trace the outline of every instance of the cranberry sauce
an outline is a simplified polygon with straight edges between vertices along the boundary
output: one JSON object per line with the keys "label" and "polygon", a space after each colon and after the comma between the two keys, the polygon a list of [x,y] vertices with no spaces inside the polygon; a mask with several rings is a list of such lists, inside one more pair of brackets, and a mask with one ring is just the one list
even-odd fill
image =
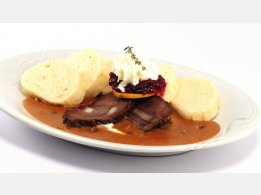
{"label": "cranberry sauce", "polygon": [[[160,75],[159,75],[157,80],[148,79],[146,80],[138,81],[140,82],[136,85],[129,84],[125,86],[125,93],[147,94],[154,93],[163,96],[164,90],[165,92],[166,84],[165,79]],[[110,74],[109,84],[115,91],[120,92],[121,92],[121,90],[117,88],[121,82],[122,81],[118,81],[118,76],[112,72]]]}

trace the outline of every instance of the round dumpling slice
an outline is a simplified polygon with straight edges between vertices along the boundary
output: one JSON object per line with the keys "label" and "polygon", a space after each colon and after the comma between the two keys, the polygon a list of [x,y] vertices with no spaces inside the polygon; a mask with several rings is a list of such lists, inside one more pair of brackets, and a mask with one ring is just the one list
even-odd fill
{"label": "round dumpling slice", "polygon": [[159,64],[158,66],[159,74],[165,79],[167,86],[166,84],[166,88],[163,97],[162,97],[165,101],[170,102],[172,101],[177,94],[179,86],[178,81],[176,74],[176,73],[172,67],[168,65],[163,64]]}
{"label": "round dumpling slice", "polygon": [[171,102],[173,106],[177,111],[180,115],[187,119],[198,121],[208,121],[214,118],[217,114],[219,110],[219,98],[217,90],[213,83],[205,79],[200,78],[196,77],[190,77],[179,80],[179,89],[177,94],[175,98]]}
{"label": "round dumpling slice", "polygon": [[105,81],[106,78],[104,77],[103,68],[103,60],[101,56],[95,50],[91,49],[84,49],[73,53],[68,59],[68,61],[78,68],[78,71],[81,76],[83,80],[83,88],[86,93],[86,97],[96,97],[103,89],[108,81]]}
{"label": "round dumpling slice", "polygon": [[41,99],[52,104],[64,105],[71,106],[77,105],[81,103],[85,96],[85,92],[83,89],[83,84],[82,79],[78,73],[77,68],[72,63],[62,60],[53,60],[48,62],[37,65],[26,71],[22,76],[21,80],[21,84],[25,93],[27,94]]}

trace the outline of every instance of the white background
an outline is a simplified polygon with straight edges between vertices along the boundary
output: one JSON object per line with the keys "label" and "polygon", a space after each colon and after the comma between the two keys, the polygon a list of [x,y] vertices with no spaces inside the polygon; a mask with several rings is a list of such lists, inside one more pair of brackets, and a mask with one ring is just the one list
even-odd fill
{"label": "white background", "polygon": [[[188,66],[208,72],[224,79],[239,87],[253,98],[261,108],[261,24],[0,24],[0,59],[18,54],[39,50],[61,49],[68,48],[81,48],[88,47],[105,50],[120,51],[127,45],[131,45],[145,52],[152,57]],[[21,123],[16,121],[0,111],[0,172],[39,172],[43,173],[56,172],[172,172],[261,172],[261,157],[260,132],[261,126],[250,136],[241,141],[216,148],[192,152],[174,156],[162,157],[137,157],[125,156],[98,151],[57,139],[29,128]]]}

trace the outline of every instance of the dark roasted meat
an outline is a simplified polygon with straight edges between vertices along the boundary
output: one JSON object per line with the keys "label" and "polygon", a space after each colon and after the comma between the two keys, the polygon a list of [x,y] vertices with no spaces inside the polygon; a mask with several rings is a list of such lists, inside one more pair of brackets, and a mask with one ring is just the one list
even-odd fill
{"label": "dark roasted meat", "polygon": [[147,132],[155,128],[161,127],[170,122],[170,116],[172,112],[172,106],[168,103],[158,96],[152,96],[154,97],[147,98],[145,99],[141,102],[128,114],[127,119],[139,128]]}
{"label": "dark roasted meat", "polygon": [[97,99],[91,104],[87,106],[83,106],[78,108],[72,109],[67,110],[64,115],[63,122],[69,127],[78,127],[91,126],[95,126],[100,124],[115,123],[123,119],[127,112],[133,107],[134,103],[134,102],[129,100],[117,98],[112,93],[104,96],[102,96]]}
{"label": "dark roasted meat", "polygon": [[172,106],[168,103],[158,96],[155,96],[134,101],[135,100],[131,100],[118,98],[111,93],[107,95],[97,98],[94,102],[89,105],[67,110],[64,115],[63,122],[69,127],[75,127],[94,126],[102,124],[113,123],[117,123],[125,117],[136,126],[141,129],[147,132],[155,128],[161,127],[170,122],[170,117],[172,110]]}

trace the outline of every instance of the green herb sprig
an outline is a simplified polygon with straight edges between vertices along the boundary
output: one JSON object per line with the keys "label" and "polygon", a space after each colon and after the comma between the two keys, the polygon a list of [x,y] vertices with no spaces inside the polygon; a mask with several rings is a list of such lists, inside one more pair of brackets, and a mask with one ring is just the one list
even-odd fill
{"label": "green herb sprig", "polygon": [[127,46],[128,47],[124,48],[125,53],[129,53],[131,55],[131,59],[135,62],[135,64],[142,66],[142,70],[145,70],[147,68],[143,66],[142,63],[136,56],[132,51],[133,47]]}

